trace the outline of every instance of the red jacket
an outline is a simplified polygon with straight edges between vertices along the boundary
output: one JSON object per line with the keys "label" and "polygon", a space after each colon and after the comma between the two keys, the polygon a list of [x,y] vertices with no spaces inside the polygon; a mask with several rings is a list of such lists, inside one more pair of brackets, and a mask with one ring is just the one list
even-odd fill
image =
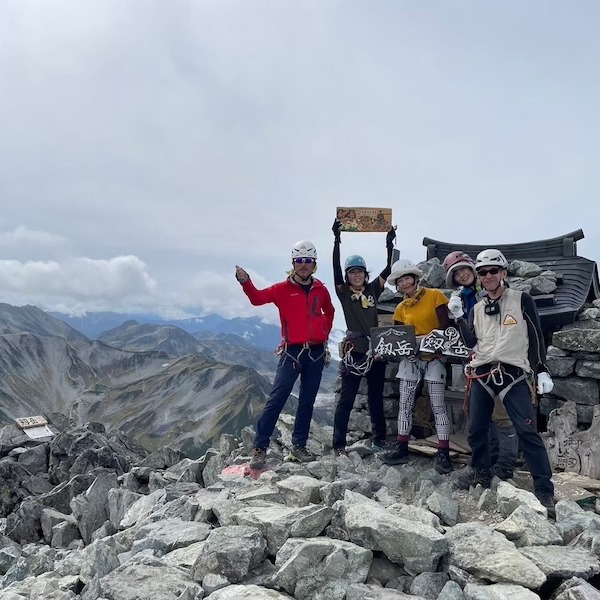
{"label": "red jacket", "polygon": [[333,324],[334,310],[329,293],[323,283],[313,277],[313,283],[308,295],[304,289],[290,278],[286,280],[261,290],[257,290],[250,279],[242,284],[243,291],[249,298],[251,303],[256,306],[273,302],[278,307],[281,322],[282,336],[288,344],[323,343],[327,341]]}

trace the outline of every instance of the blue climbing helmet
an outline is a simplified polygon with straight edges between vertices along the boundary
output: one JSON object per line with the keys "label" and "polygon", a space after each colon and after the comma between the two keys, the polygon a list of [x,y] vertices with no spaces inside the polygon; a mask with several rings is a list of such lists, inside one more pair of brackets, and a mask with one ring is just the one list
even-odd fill
{"label": "blue climbing helmet", "polygon": [[367,267],[365,261],[361,256],[357,255],[351,255],[346,259],[344,267],[344,272],[346,273],[350,270],[354,268],[359,268],[367,272]]}

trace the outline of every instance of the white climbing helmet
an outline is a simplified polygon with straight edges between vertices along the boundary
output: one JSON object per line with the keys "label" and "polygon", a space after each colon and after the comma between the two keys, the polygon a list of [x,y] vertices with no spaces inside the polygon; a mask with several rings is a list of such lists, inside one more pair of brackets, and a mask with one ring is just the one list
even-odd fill
{"label": "white climbing helmet", "polygon": [[317,259],[317,252],[315,247],[313,243],[309,241],[305,240],[298,241],[293,247],[291,254],[292,261],[298,258],[311,258],[316,261]]}
{"label": "white climbing helmet", "polygon": [[508,269],[508,262],[502,252],[496,249],[486,249],[479,253],[476,258],[475,265],[476,269],[488,266],[496,266],[504,269]]}
{"label": "white climbing helmet", "polygon": [[412,275],[419,279],[422,277],[423,273],[416,265],[409,260],[405,259],[400,259],[392,265],[392,271],[387,279],[387,283],[395,286],[397,279],[405,275]]}

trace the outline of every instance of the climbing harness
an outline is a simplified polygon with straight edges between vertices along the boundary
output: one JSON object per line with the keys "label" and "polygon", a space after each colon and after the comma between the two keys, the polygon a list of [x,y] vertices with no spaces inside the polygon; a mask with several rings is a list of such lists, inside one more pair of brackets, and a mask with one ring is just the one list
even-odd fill
{"label": "climbing harness", "polygon": [[[302,344],[294,345],[295,346],[301,346],[301,348],[297,355],[295,356],[288,351],[289,344],[284,339],[282,341],[276,349],[274,353],[277,356],[283,356],[292,360],[295,365],[300,364],[300,360],[299,360],[303,353],[307,353],[309,359],[314,363],[324,357],[325,366],[328,366],[330,362],[330,354],[326,344],[311,344],[306,342]],[[322,352],[319,356],[315,357],[312,354],[313,350],[316,350],[316,346],[321,348]]]}
{"label": "climbing harness", "polygon": [[[492,398],[498,397],[503,403],[504,398],[513,386],[523,380],[526,380],[531,390],[531,377],[524,372],[517,376],[513,375],[507,371],[502,363],[496,363],[489,371],[479,374],[476,373],[474,368],[467,366],[465,369],[465,375],[467,380],[465,388],[465,396],[463,404],[463,410],[464,414],[468,414],[468,400],[472,383],[474,381],[478,381],[486,391]],[[498,393],[491,388],[490,384],[498,388],[502,388]],[[508,380],[505,387],[505,376]]]}

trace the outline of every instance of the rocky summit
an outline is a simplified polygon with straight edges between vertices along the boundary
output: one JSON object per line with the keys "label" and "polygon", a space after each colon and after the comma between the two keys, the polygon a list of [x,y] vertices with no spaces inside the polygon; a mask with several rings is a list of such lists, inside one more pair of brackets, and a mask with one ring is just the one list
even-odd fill
{"label": "rocky summit", "polygon": [[14,424],[0,429],[0,600],[200,600],[277,599],[320,600],[392,600],[396,598],[458,600],[599,599],[597,584],[600,567],[600,517],[592,506],[585,508],[564,499],[556,505],[556,520],[549,520],[545,509],[528,490],[531,482],[523,475],[517,484],[495,480],[491,489],[457,490],[454,482],[464,469],[440,476],[428,458],[416,457],[402,466],[385,466],[364,439],[350,447],[347,456],[334,457],[328,445],[332,430],[313,424],[309,448],[319,459],[305,464],[288,461],[293,418],[282,414],[264,469],[255,472],[248,467],[253,431],[245,427],[238,440],[228,433],[200,458],[192,459],[167,445],[151,453],[120,430],[107,430],[97,422],[80,427],[61,414],[48,415],[54,437],[32,440]]}

